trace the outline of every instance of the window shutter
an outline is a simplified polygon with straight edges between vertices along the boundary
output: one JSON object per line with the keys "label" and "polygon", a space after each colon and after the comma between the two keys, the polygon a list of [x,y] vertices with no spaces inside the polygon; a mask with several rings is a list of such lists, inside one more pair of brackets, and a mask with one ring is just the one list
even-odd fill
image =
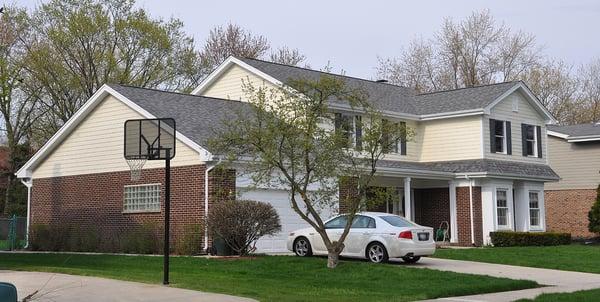
{"label": "window shutter", "polygon": [[342,117],[341,113],[335,113],[334,123],[336,132],[337,131],[339,131],[341,127]]}
{"label": "window shutter", "polygon": [[542,141],[541,130],[541,126],[536,126],[537,140],[537,150],[538,158],[542,158]]}
{"label": "window shutter", "polygon": [[402,131],[401,142],[401,149],[400,151],[401,155],[406,155],[407,153],[407,148],[406,143],[407,145],[406,133],[407,131],[405,122],[400,122],[400,130]]}
{"label": "window shutter", "polygon": [[527,156],[527,142],[526,140],[527,124],[521,124],[522,143],[522,154],[523,156]]}
{"label": "window shutter", "polygon": [[495,120],[493,119],[489,119],[490,146],[490,151],[491,153],[495,153],[496,152],[495,139]]}
{"label": "window shutter", "polygon": [[355,148],[357,151],[361,151],[362,149],[362,121],[361,116],[357,116],[359,115],[355,116],[355,128],[356,144]]}
{"label": "window shutter", "polygon": [[506,134],[506,142],[507,154],[510,155],[512,154],[512,142],[511,127],[511,123],[510,121],[506,121],[505,123],[506,131],[505,136]]}

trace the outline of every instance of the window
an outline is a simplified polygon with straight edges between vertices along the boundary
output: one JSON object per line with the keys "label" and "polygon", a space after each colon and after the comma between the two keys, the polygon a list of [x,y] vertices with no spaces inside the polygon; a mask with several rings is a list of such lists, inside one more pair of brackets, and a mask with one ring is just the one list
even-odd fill
{"label": "window", "polygon": [[340,133],[344,140],[345,147],[350,148],[356,148],[360,150],[362,145],[362,125],[361,116],[357,116],[337,113],[335,115],[335,130]]}
{"label": "window", "polygon": [[539,227],[540,225],[540,212],[539,197],[539,193],[536,191],[530,191],[529,194],[529,208],[530,226],[533,227]]}
{"label": "window", "polygon": [[376,228],[375,220],[373,218],[365,216],[359,215],[358,215],[354,217],[354,219],[351,228]]}
{"label": "window", "polygon": [[500,226],[504,226],[504,227],[508,226],[508,216],[509,208],[508,210],[507,190],[505,189],[498,189],[496,192],[496,197],[497,219],[497,225]]}
{"label": "window", "polygon": [[160,212],[160,190],[161,192],[160,184],[150,184],[146,185],[124,186],[124,195],[123,212]]}
{"label": "window", "polygon": [[526,151],[528,156],[536,156],[537,151],[536,153],[537,146],[536,139],[535,126],[529,125],[527,125],[525,129],[526,130],[525,135],[526,147]]}
{"label": "window", "polygon": [[505,153],[506,151],[506,131],[505,122],[503,121],[494,120],[494,135],[493,139],[496,141],[494,141],[495,151],[497,153]]}
{"label": "window", "polygon": [[345,228],[347,221],[347,216],[343,215],[345,216],[340,216],[333,219],[326,223],[325,224],[325,229],[341,229]]}
{"label": "window", "polygon": [[[384,153],[395,153],[403,155],[406,155],[405,137],[406,127],[405,122],[397,122],[393,123],[383,118],[382,123],[382,147]],[[392,138],[394,141],[391,141]]]}

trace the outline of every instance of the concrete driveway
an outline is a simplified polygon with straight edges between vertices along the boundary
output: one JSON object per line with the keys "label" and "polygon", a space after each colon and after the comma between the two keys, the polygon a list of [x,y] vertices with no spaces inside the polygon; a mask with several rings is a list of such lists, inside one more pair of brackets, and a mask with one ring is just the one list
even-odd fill
{"label": "concrete driveway", "polygon": [[68,302],[82,301],[89,302],[112,301],[200,301],[204,302],[213,301],[235,302],[250,301],[256,301],[251,299],[219,294],[201,292],[190,290],[174,288],[160,285],[123,281],[93,277],[69,275],[53,273],[33,272],[0,271],[0,281],[9,282],[15,285],[18,290],[18,299],[21,300],[30,295],[29,301],[47,301]]}
{"label": "concrete driveway", "polygon": [[513,301],[526,298],[531,299],[543,293],[570,292],[600,288],[600,274],[585,273],[507,265],[494,264],[477,262],[431,258],[424,258],[416,265],[411,265],[411,267],[425,268],[471,274],[485,275],[513,279],[533,280],[546,287],[531,289],[478,295],[444,298],[428,301],[460,301],[465,302],[484,301],[494,302]]}

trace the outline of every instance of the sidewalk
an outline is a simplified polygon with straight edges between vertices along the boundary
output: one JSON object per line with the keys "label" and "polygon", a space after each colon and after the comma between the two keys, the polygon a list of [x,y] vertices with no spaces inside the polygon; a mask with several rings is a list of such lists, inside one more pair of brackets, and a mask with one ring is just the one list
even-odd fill
{"label": "sidewalk", "polygon": [[431,258],[423,258],[419,264],[410,267],[421,268],[425,268],[471,274],[485,275],[515,279],[519,279],[532,280],[547,286],[541,288],[495,293],[435,299],[426,301],[488,301],[493,302],[508,301],[512,301],[525,298],[531,299],[543,293],[570,292],[600,288],[600,274],[596,274],[555,270],[506,265],[477,262],[454,260]]}

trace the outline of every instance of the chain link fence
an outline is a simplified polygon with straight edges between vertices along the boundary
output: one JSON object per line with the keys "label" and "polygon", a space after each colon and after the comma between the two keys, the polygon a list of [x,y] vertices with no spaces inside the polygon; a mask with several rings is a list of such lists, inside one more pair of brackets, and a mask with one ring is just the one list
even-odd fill
{"label": "chain link fence", "polygon": [[0,250],[16,250],[21,249],[25,246],[26,230],[26,217],[21,217],[13,216],[6,218],[0,218]]}

